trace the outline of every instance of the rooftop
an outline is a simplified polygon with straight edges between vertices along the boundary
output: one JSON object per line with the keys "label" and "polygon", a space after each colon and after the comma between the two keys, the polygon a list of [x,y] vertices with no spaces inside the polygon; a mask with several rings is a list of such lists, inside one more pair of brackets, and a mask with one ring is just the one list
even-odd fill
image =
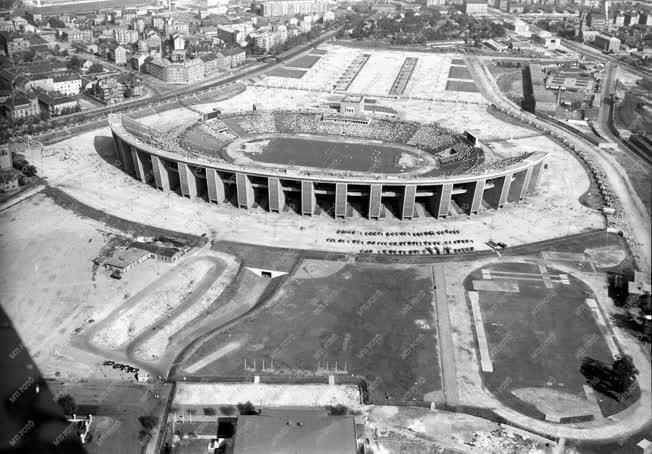
{"label": "rooftop", "polygon": [[289,411],[266,415],[242,415],[238,417],[234,454],[285,454],[289,453],[322,454],[356,454],[357,448],[354,419],[350,416],[325,416],[317,412],[298,412]]}

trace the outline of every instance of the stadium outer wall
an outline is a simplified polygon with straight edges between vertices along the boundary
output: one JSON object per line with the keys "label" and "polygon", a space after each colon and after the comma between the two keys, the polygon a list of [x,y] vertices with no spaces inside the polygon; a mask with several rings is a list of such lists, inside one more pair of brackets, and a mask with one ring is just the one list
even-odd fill
{"label": "stadium outer wall", "polygon": [[395,176],[334,176],[325,174],[286,171],[260,165],[247,167],[155,148],[127,131],[122,122],[122,115],[109,115],[109,123],[122,169],[136,178],[160,190],[180,192],[184,196],[192,198],[205,196],[210,203],[230,203],[242,208],[261,206],[272,212],[282,212],[290,205],[301,215],[313,215],[326,205],[333,216],[342,218],[351,216],[353,203],[369,220],[382,218],[384,207],[388,204],[394,207],[396,218],[411,219],[415,216],[415,207],[419,202],[436,219],[458,214],[476,214],[482,207],[498,209],[507,203],[516,203],[536,190],[547,153],[537,153],[513,165],[476,175],[471,174],[443,177],[402,178]]}

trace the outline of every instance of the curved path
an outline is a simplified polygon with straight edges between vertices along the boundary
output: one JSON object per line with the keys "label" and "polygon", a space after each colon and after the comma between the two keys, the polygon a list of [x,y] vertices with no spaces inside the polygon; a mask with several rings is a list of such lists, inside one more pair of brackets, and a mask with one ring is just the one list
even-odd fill
{"label": "curved path", "polygon": [[191,292],[171,311],[165,315],[154,320],[127,342],[115,348],[108,348],[99,346],[92,342],[92,338],[99,332],[111,324],[126,310],[133,306],[133,302],[141,299],[156,289],[160,281],[171,274],[179,271],[175,267],[153,282],[126,301],[81,336],[74,339],[74,344],[78,347],[103,357],[109,357],[115,360],[127,362],[135,365],[156,375],[160,375],[160,371],[157,363],[140,360],[133,355],[133,351],[146,339],[150,337],[154,331],[164,328],[166,324],[181,314],[200,300],[219,278],[224,271],[221,266],[224,261],[218,257],[213,257],[209,255],[197,255],[187,258],[182,264],[198,260],[208,260],[215,263],[198,282]]}
{"label": "curved path", "polygon": [[545,122],[530,113],[523,111],[501,93],[495,81],[485,66],[476,57],[467,57],[466,59],[474,79],[480,88],[482,93],[488,100],[509,110],[518,116],[525,116],[528,120],[542,128],[553,130],[586,153],[593,157],[598,165],[604,170],[610,185],[621,203],[625,219],[623,221],[629,231],[633,234],[635,241],[633,245],[644,262],[639,264],[643,268],[649,271],[652,265],[652,239],[652,233],[649,215],[633,188],[625,171],[607,152],[591,145],[569,132],[550,123]]}
{"label": "curved path", "polygon": [[[641,394],[640,399],[628,408],[603,420],[572,424],[555,424],[530,417],[502,404],[488,390],[484,390],[496,404],[492,409],[496,414],[507,419],[511,423],[542,435],[551,437],[595,442],[610,441],[638,433],[645,429],[652,421],[652,373],[649,360],[640,344],[632,337],[628,335],[619,328],[609,323],[610,328],[624,353],[631,355],[640,373],[638,378]],[[603,313],[609,313],[607,309],[609,303],[606,291],[595,284],[589,275],[556,261],[553,266],[559,270],[571,275],[580,280],[590,287]],[[548,264],[542,259],[510,257],[503,259],[489,259],[478,263],[478,267],[503,261],[539,264]]]}

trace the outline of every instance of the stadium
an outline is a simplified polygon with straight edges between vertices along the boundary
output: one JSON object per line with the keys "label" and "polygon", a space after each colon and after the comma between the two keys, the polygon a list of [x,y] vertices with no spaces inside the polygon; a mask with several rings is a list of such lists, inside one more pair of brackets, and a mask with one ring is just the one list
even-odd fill
{"label": "stadium", "polygon": [[346,99],[339,105],[328,108],[301,110],[259,110],[205,115],[202,120],[177,128],[175,133],[162,132],[120,115],[111,115],[109,121],[122,169],[143,182],[163,191],[173,191],[190,198],[202,198],[211,203],[230,204],[240,208],[311,215],[326,214],[336,218],[358,217],[371,219],[394,218],[403,220],[426,217],[441,218],[458,215],[472,215],[484,209],[498,209],[507,203],[516,203],[535,191],[547,153],[541,152],[524,153],[506,158],[495,157],[474,135],[458,135],[437,125],[405,121],[394,111],[376,106],[372,115],[363,115],[360,111],[374,100]]}

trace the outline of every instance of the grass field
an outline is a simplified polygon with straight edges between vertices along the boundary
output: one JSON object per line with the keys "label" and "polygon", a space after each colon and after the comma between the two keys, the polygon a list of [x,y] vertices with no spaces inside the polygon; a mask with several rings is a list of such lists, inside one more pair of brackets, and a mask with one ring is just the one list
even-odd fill
{"label": "grass field", "polygon": [[309,55],[304,55],[290,62],[286,63],[286,66],[297,68],[309,69],[318,61],[320,60],[321,56]]}
{"label": "grass field", "polygon": [[652,102],[652,98],[642,87],[638,87],[631,90],[626,93],[623,101],[617,105],[614,114],[614,120],[617,127],[627,129],[633,132],[647,132],[652,131],[652,115],[651,110]]}
{"label": "grass field", "polygon": [[[582,358],[588,356],[610,364],[613,359],[604,337],[596,322],[595,316],[585,302],[586,298],[595,298],[586,284],[567,274],[568,284],[557,281],[558,271],[548,267],[547,272],[552,280],[551,288],[546,288],[540,269],[535,264],[517,263],[500,263],[475,271],[463,282],[467,291],[477,291],[493,369],[492,373],[483,373],[485,385],[504,403],[530,416],[543,418],[544,414],[535,408],[536,399],[525,402],[514,396],[513,392],[527,388],[536,388],[542,396],[560,392],[570,399],[567,403],[578,397],[585,399],[583,387],[586,381],[579,371]],[[502,292],[483,290],[474,290],[473,280],[488,283],[517,283],[519,292]],[[623,404],[595,392],[604,417],[624,409],[633,398]],[[492,274],[493,278],[483,278],[483,272]]]}
{"label": "grass field", "polygon": [[307,72],[303,70],[294,69],[280,68],[275,68],[267,73],[268,76],[272,76],[286,78],[301,79]]}
{"label": "grass field", "polygon": [[474,82],[470,81],[468,82],[464,81],[452,80],[448,80],[446,86],[446,90],[449,91],[473,92],[477,93],[479,91]]}
{"label": "grass field", "polygon": [[472,80],[472,77],[468,69],[464,66],[451,66],[449,72],[448,77],[450,78],[457,79],[461,79]]}
{"label": "grass field", "polygon": [[[315,379],[317,366],[326,369],[327,363],[332,374],[336,360],[340,371],[347,367],[347,373],[367,378],[371,400],[379,403],[387,400],[422,401],[425,394],[441,389],[436,347],[436,330],[433,315],[430,269],[411,266],[353,265],[342,262],[306,260],[273,298],[252,316],[208,339],[188,357],[184,359],[181,369],[190,368],[204,357],[217,351],[226,352],[219,359],[198,370],[195,376],[243,376],[254,372],[244,372],[244,359],[250,368],[257,361],[256,374],[288,381],[295,379]],[[262,360],[268,368],[273,358],[275,371],[261,372]]]}
{"label": "grass field", "polygon": [[402,148],[392,146],[388,144],[352,142],[341,140],[322,140],[315,138],[299,138],[289,137],[275,137],[268,139],[266,144],[261,146],[263,151],[245,152],[246,156],[254,161],[286,165],[293,165],[341,170],[381,172],[386,173],[398,173],[412,170],[419,166],[419,158]]}

